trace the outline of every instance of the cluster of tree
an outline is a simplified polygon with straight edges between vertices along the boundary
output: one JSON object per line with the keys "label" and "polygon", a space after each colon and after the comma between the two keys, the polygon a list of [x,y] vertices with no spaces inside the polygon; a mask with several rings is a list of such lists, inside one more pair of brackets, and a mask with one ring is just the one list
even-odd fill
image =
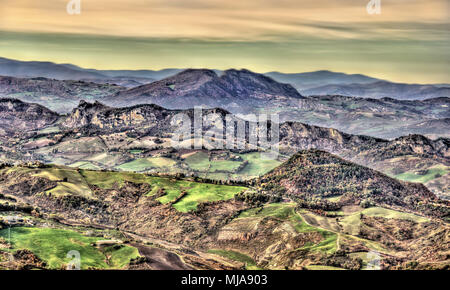
{"label": "cluster of tree", "polygon": [[335,211],[340,209],[341,205],[340,204],[335,202],[331,202],[325,199],[316,198],[308,197],[304,198],[294,197],[293,199],[296,201],[298,208],[304,208],[312,210],[324,216],[327,214],[322,211]]}
{"label": "cluster of tree", "polygon": [[281,195],[267,194],[262,192],[252,191],[243,191],[243,192],[236,194],[234,198],[235,198],[236,201],[242,201],[248,204],[253,207],[261,206],[262,205],[268,203],[274,203],[279,202],[283,199]]}

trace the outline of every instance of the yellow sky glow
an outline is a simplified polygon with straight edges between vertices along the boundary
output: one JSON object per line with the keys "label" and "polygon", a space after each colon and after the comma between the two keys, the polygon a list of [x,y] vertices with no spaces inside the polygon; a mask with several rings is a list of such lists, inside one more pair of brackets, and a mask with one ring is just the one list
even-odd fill
{"label": "yellow sky glow", "polygon": [[[159,69],[169,67],[199,67],[204,66],[212,68],[245,67],[258,71],[275,70],[287,72],[297,72],[320,69],[328,69],[354,73],[364,73],[393,80],[412,82],[450,82],[448,71],[449,54],[442,51],[450,42],[448,32],[450,27],[448,0],[381,0],[381,15],[369,15],[366,10],[367,0],[226,0],[81,0],[81,15],[69,15],[66,11],[67,0],[0,0],[0,31],[23,33],[23,37],[19,40],[11,36],[0,38],[0,56],[28,60],[46,60],[58,62],[71,62],[81,66],[112,69],[135,68]],[[90,40],[89,36],[132,37],[135,41],[129,43],[130,47],[124,48],[123,41],[88,46],[79,40],[83,35]],[[54,37],[45,41],[25,34],[53,33]],[[59,35],[77,35],[77,40],[58,40]],[[143,42],[152,51],[145,54],[139,51]],[[182,40],[200,43],[187,45],[184,50]],[[151,39],[166,39],[166,44],[153,41]],[[219,48],[214,42],[222,41],[223,45]],[[419,61],[415,64],[407,63],[415,59]],[[60,47],[72,45],[65,51]],[[209,40],[211,44],[209,51],[206,46]],[[348,50],[355,50],[354,56]],[[260,45],[267,42],[272,45]]]}

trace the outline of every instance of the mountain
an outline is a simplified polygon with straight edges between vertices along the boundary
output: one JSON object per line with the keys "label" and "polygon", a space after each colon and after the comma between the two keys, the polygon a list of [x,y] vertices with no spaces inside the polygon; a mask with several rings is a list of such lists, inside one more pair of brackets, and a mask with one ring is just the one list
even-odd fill
{"label": "mountain", "polygon": [[[433,121],[450,118],[450,98],[444,97],[425,100],[401,101],[394,98],[384,98],[380,99],[342,96],[338,95],[312,96],[301,97],[291,86],[279,83],[268,77],[245,70],[240,71],[234,70],[223,71],[211,70],[187,70],[153,83],[153,79],[144,78],[139,76],[152,76],[141,71],[136,72],[137,77],[130,76],[120,77],[120,71],[107,71],[109,75],[77,81],[68,80],[64,81],[44,78],[21,79],[10,77],[0,77],[0,97],[13,97],[26,101],[38,103],[60,113],[68,113],[80,100],[93,101],[98,100],[110,106],[126,106],[138,104],[154,103],[172,109],[182,109],[191,108],[196,105],[208,107],[221,107],[235,114],[244,114],[277,113],[281,122],[293,121],[334,128],[348,133],[368,135],[381,138],[391,139],[410,134],[425,134],[428,138],[450,137],[450,133],[446,129],[445,122]],[[303,76],[310,81],[320,77],[332,79],[335,73],[324,71],[318,73],[311,73]],[[73,65],[63,64],[64,69],[83,71],[83,69]],[[348,81],[371,81],[368,79],[357,75]],[[344,74],[338,74],[335,81],[344,81],[350,77]],[[178,70],[166,70],[164,74],[169,75]],[[134,71],[123,71],[126,76]]]}
{"label": "mountain", "polygon": [[150,132],[143,133],[141,130],[145,129],[149,130],[153,128],[153,134],[164,133],[168,133],[174,131],[176,127],[171,127],[170,121],[173,116],[180,112],[168,110],[153,104],[144,105],[140,105],[124,108],[115,108],[106,106],[99,102],[89,103],[82,101],[64,120],[62,126],[71,129],[86,127],[91,129],[95,129],[103,131],[120,132],[126,130],[140,131],[142,135]]}
{"label": "mountain", "polygon": [[151,83],[155,81],[155,79],[151,78],[129,77],[113,77],[115,78],[110,77],[112,78],[91,79],[81,79],[81,81],[91,82],[93,83],[102,84],[106,84],[120,86],[126,88],[132,88],[146,84]]}
{"label": "mountain", "polygon": [[434,140],[429,139],[421,135],[413,135],[403,136],[393,140],[387,140],[361,135],[355,135],[344,133],[335,129],[313,126],[297,122],[285,122],[280,125],[280,150],[283,152],[293,152],[312,148],[324,150],[340,155],[349,160],[357,160],[361,164],[367,164],[375,162],[379,160],[395,156],[409,155],[410,154],[433,158],[446,158],[450,157],[450,139],[446,138],[441,138]]}
{"label": "mountain", "polygon": [[301,73],[290,73],[270,72],[264,74],[270,77],[277,81],[291,84],[300,92],[317,87],[326,85],[351,84],[366,84],[375,82],[380,80],[375,78],[374,78],[360,74],[347,74],[338,72],[334,72],[326,70],[322,70],[318,71]]}
{"label": "mountain", "polygon": [[143,70],[132,71],[130,70],[104,70],[86,69],[70,64],[57,64],[50,62],[28,61],[18,61],[0,57],[0,75],[21,78],[45,78],[59,80],[84,81],[102,84],[113,84],[130,88],[148,83],[171,75],[181,70],[173,69],[168,69],[159,71]]}
{"label": "mountain", "polygon": [[126,89],[117,85],[103,84],[99,84],[91,82],[67,80],[59,80],[40,77],[32,78],[21,78],[0,76],[0,97],[13,97],[28,102],[38,103],[58,112],[63,113],[68,112],[82,100],[95,100]]}
{"label": "mountain", "polygon": [[[270,72],[263,74],[278,82],[290,84],[303,95],[338,95],[377,98],[389,97],[399,99],[423,99],[449,96],[448,84],[423,85],[395,83],[359,74],[348,74],[323,70],[311,72],[297,73]],[[0,75],[26,78],[35,77],[43,77],[61,80],[82,80],[104,84],[109,83],[130,88],[150,83],[156,80],[160,80],[171,77],[183,71],[182,69],[142,70],[109,70],[87,69],[71,64],[57,64],[50,62],[28,61],[21,61],[4,58],[0,58]],[[225,71],[219,70],[212,70],[220,75]]]}
{"label": "mountain", "polygon": [[186,109],[196,106],[234,108],[242,112],[246,112],[246,107],[254,107],[256,103],[258,105],[293,99],[301,99],[302,97],[291,85],[283,84],[277,82],[268,77],[245,70],[228,70],[219,76],[213,70],[199,69],[189,69],[168,78],[146,85],[137,87],[108,97],[103,100],[106,104],[117,106],[122,106],[139,104],[152,103],[169,108],[175,109]]}
{"label": "mountain", "polygon": [[[145,269],[164,267],[168,269],[308,269],[332,267],[347,269],[363,269],[373,262],[371,255],[375,252],[380,269],[448,269],[450,202],[438,198],[428,188],[428,178],[434,182],[434,188],[448,184],[450,140],[443,138],[432,140],[420,135],[410,135],[391,140],[349,134],[333,129],[292,122],[280,123],[280,153],[276,160],[263,160],[255,148],[235,149],[179,148],[172,146],[170,139],[182,124],[172,117],[180,113],[193,120],[194,110],[170,110],[150,103],[121,108],[110,107],[99,102],[90,103],[83,101],[67,115],[60,115],[41,106],[12,99],[0,99],[0,124],[9,129],[8,134],[0,134],[0,212],[18,216],[34,230],[10,229],[15,239],[27,241],[24,247],[17,243],[6,244],[10,219],[0,217],[0,256],[5,256],[6,248],[16,256],[14,262],[0,263],[0,267],[52,269],[62,267],[65,257],[53,252],[41,256],[38,242],[44,234],[53,244],[72,243],[93,254],[93,263],[82,267]],[[208,120],[208,113],[215,113],[216,119],[223,122],[228,112],[222,109],[204,109],[203,120]],[[219,123],[209,124],[202,131],[224,132]],[[108,258],[121,250],[121,264]],[[422,184],[402,181],[419,175]],[[78,243],[94,236],[98,244]],[[103,242],[110,246],[106,254],[100,249]],[[155,254],[149,244],[161,251]],[[210,138],[221,139],[220,134]],[[190,135],[195,131],[182,132]]]}
{"label": "mountain", "polygon": [[305,95],[338,95],[353,96],[369,98],[380,98],[387,97],[402,100],[420,100],[432,98],[446,97],[450,97],[450,88],[446,87],[441,87],[433,85],[406,84],[400,83],[395,83],[384,81],[379,81],[370,83],[342,84],[329,84],[301,91]]}

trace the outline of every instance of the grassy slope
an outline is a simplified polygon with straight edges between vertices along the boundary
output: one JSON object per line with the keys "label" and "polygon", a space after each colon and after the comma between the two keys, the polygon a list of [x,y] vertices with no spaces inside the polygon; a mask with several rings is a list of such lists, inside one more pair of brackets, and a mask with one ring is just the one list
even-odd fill
{"label": "grassy slope", "polygon": [[87,197],[93,197],[90,189],[84,178],[74,169],[53,167],[49,168],[35,168],[15,167],[8,170],[21,172],[30,174],[33,176],[46,178],[53,181],[57,181],[58,185],[54,188],[46,192],[46,194],[51,194],[55,196],[73,195],[77,195]]}
{"label": "grassy slope", "polygon": [[382,217],[390,219],[404,219],[413,221],[419,223],[429,221],[428,219],[423,217],[408,213],[405,213],[379,207],[372,207],[359,212],[356,212],[345,217],[338,222],[343,226],[344,231],[354,235],[358,234],[360,225],[360,215],[361,213],[368,216]]}
{"label": "grassy slope", "polygon": [[406,181],[422,183],[425,183],[436,178],[438,177],[436,176],[442,176],[450,172],[450,169],[445,166],[441,165],[439,166],[435,166],[431,167],[428,169],[426,174],[422,175],[417,174],[414,172],[406,172],[401,174],[395,175],[394,176],[395,178]]}
{"label": "grassy slope", "polygon": [[247,166],[242,170],[238,173],[240,174],[247,175],[250,177],[255,176],[260,176],[268,172],[274,168],[281,164],[281,162],[277,160],[265,160],[261,158],[260,153],[256,152],[252,152],[254,153],[240,154],[240,155],[243,159],[248,161],[249,162]]}
{"label": "grassy slope", "polygon": [[217,249],[211,249],[207,252],[214,254],[225,257],[232,260],[244,263],[247,270],[258,269],[260,269],[256,266],[256,262],[250,257],[244,254],[240,253],[236,251],[225,250]]}
{"label": "grassy slope", "polygon": [[[91,267],[105,269],[111,268],[116,269],[123,268],[131,259],[139,256],[137,249],[128,246],[124,246],[117,250],[111,248],[107,248],[103,251],[91,245],[91,244],[102,238],[87,237],[75,231],[58,229],[44,228],[32,228],[19,227],[11,229],[11,242],[13,246],[13,251],[20,249],[27,249],[31,251],[47,263],[48,267],[54,269],[58,269],[65,266],[71,259],[67,257],[67,253],[72,250],[79,251],[81,258],[81,269],[87,269]],[[9,236],[8,229],[0,231],[0,236],[8,240]],[[110,256],[109,261],[106,256]]]}

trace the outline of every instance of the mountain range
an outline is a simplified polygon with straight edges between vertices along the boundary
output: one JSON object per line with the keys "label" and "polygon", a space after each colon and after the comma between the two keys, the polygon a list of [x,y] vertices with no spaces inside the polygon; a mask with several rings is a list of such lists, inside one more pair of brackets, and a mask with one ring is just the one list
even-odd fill
{"label": "mountain range", "polygon": [[[359,74],[348,74],[323,70],[303,73],[292,73],[270,72],[263,74],[281,83],[289,83],[303,95],[340,95],[373,98],[381,98],[385,97],[408,100],[423,99],[449,96],[448,84],[404,84],[391,82]],[[61,80],[85,80],[104,84],[109,83],[131,88],[167,78],[183,71],[183,69],[143,70],[107,70],[87,69],[71,64],[57,64],[49,62],[22,61],[0,58],[0,75],[7,76],[30,78],[35,77],[43,77]],[[222,74],[222,70],[214,70],[218,74]]]}
{"label": "mountain range", "polygon": [[423,100],[398,100],[390,98],[375,99],[371,98],[349,97],[338,95],[314,96],[305,96],[298,93],[292,85],[280,83],[267,76],[246,70],[229,70],[222,72],[203,69],[189,69],[161,80],[131,88],[110,84],[101,84],[90,81],[57,80],[39,77],[35,78],[0,77],[0,97],[17,98],[26,102],[34,102],[45,106],[59,113],[68,113],[80,100],[99,101],[109,106],[120,107],[141,104],[156,104],[171,109],[185,109],[200,106],[208,108],[222,107],[234,114],[241,114],[244,119],[246,114],[278,114],[281,122],[290,121],[301,122],[324,127],[331,127],[352,134],[361,134],[390,139],[410,134],[423,134],[431,138],[450,137],[445,121],[450,117],[450,98],[445,97]]}

